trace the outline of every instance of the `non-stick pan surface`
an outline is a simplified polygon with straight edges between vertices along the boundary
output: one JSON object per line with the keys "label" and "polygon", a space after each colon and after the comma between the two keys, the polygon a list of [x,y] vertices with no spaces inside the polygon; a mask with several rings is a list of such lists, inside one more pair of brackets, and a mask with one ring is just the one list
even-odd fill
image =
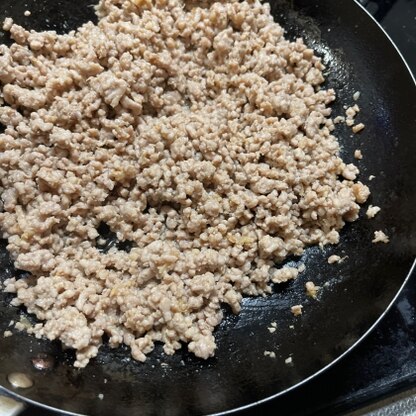
{"label": "non-stick pan surface", "polygon": [[[299,0],[289,3],[278,1],[271,2],[275,20],[284,25],[290,38],[301,37],[323,57],[328,69],[327,86],[337,88],[338,98],[333,111],[341,115],[344,105],[353,105],[352,94],[360,90],[359,104],[362,110],[358,119],[367,126],[361,134],[351,137],[350,129],[340,126],[336,132],[342,144],[342,155],[348,162],[353,161],[353,151],[360,148],[365,158],[357,163],[361,170],[360,180],[371,185],[372,194],[369,203],[383,207],[381,213],[372,221],[365,219],[349,225],[342,231],[341,244],[323,249],[312,248],[299,260],[306,264],[306,272],[295,281],[277,288],[274,294],[266,298],[245,299],[240,316],[229,314],[216,332],[218,348],[215,358],[203,362],[188,354],[185,348],[173,357],[166,357],[158,347],[143,365],[131,360],[126,349],[111,350],[104,346],[98,357],[84,370],[72,368],[73,355],[71,351],[62,351],[59,344],[36,340],[22,333],[6,338],[0,337],[0,384],[13,391],[6,375],[16,371],[28,374],[35,382],[31,389],[14,392],[30,400],[72,412],[95,415],[191,415],[221,412],[247,405],[284,391],[316,373],[347,351],[375,323],[397,294],[411,267],[415,252],[415,214],[416,95],[414,82],[399,54],[377,24],[352,0]],[[89,2],[68,0],[0,0],[0,19],[11,15],[17,22],[34,29],[55,29],[61,32],[74,29],[82,23],[95,18]],[[9,307],[10,295],[2,295],[0,306],[0,333],[7,329],[10,320],[17,320],[24,311]],[[31,359],[45,353],[54,358],[53,370],[45,371],[35,370]],[[15,273],[2,243],[0,250],[1,279]],[[304,285],[308,279],[323,287],[319,301],[305,297]],[[391,238],[390,245],[371,244],[374,230],[384,230]],[[328,265],[325,258],[334,253],[349,257],[341,265]],[[294,319],[289,307],[299,303],[304,304],[304,315]],[[277,322],[277,331],[272,334],[267,329],[271,322]],[[276,352],[276,358],[265,357],[264,350]],[[30,17],[23,17],[27,8],[33,13]],[[289,355],[293,360],[292,365],[284,364]],[[376,176],[370,183],[369,175]]]}

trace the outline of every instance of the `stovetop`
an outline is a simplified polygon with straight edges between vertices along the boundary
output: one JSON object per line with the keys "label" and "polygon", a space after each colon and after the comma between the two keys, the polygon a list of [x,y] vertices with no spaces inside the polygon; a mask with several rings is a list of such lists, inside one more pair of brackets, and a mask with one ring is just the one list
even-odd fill
{"label": "stovetop", "polygon": [[[404,391],[409,391],[416,388],[416,272],[413,275],[399,298],[378,326],[362,343],[339,362],[317,377],[283,396],[248,410],[238,413],[239,416],[251,416],[259,414],[266,416],[313,416],[340,415],[364,408],[370,403],[385,399]],[[395,42],[408,62],[414,74],[416,74],[416,0],[379,0],[375,1],[361,0],[362,4],[375,16]],[[57,416],[59,414],[32,407],[23,412],[22,416]],[[358,410],[353,415],[371,414],[364,410]],[[400,410],[396,415],[405,415]]]}

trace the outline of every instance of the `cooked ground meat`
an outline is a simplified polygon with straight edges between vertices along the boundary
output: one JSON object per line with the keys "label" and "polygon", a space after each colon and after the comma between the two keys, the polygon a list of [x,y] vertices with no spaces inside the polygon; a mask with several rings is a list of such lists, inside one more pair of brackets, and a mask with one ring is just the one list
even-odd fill
{"label": "cooked ground meat", "polygon": [[302,305],[295,305],[291,307],[291,312],[292,312],[294,316],[298,316],[302,315],[302,311],[303,307]]}
{"label": "cooked ground meat", "polygon": [[374,243],[384,243],[386,244],[390,242],[389,238],[384,232],[380,230],[381,231],[375,231],[374,234],[374,239],[371,241]]}
{"label": "cooked ground meat", "polygon": [[337,255],[330,255],[327,260],[328,264],[341,263],[347,258],[345,257],[341,257]]}
{"label": "cooked ground meat", "polygon": [[289,357],[285,359],[285,364],[289,365],[293,364],[293,360],[292,357]]}
{"label": "cooked ground meat", "polygon": [[316,299],[318,291],[320,288],[320,287],[315,285],[312,281],[308,281],[307,283],[306,281],[305,288],[308,296],[309,296],[314,299]]}
{"label": "cooked ground meat", "polygon": [[357,133],[361,131],[365,128],[365,125],[363,123],[359,123],[359,124],[353,126],[352,129],[353,133]]}
{"label": "cooked ground meat", "polygon": [[354,152],[354,158],[358,160],[361,160],[363,158],[362,151],[360,149],[356,149]]}
{"label": "cooked ground meat", "polygon": [[[335,123],[341,122],[345,122],[346,125],[353,128],[352,129],[353,133],[357,133],[364,129],[365,125],[361,123],[355,125],[355,119],[356,115],[360,112],[360,107],[356,104],[350,107],[343,107],[347,110],[345,111],[346,117],[337,116],[334,120]],[[360,96],[358,92],[356,92],[353,96],[354,101],[358,100],[359,96]],[[355,156],[357,159],[361,159],[360,155],[359,157]]]}
{"label": "cooked ground meat", "polygon": [[277,326],[276,322],[272,322],[270,325],[272,326],[268,327],[268,331],[271,333],[273,333],[277,330]]}
{"label": "cooked ground meat", "polygon": [[381,208],[377,206],[369,205],[369,206],[366,212],[366,217],[370,219],[375,217],[381,210]]}
{"label": "cooked ground meat", "polygon": [[[216,347],[213,331],[222,319],[221,304],[228,304],[238,314],[242,297],[269,294],[272,283],[295,277],[299,270],[279,269],[278,263],[291,255],[301,255],[307,245],[337,243],[344,223],[358,219],[359,206],[369,194],[367,186],[355,181],[359,170],[341,160],[329,104],[335,100],[335,91],[322,87],[324,66],[300,38],[293,43],[284,38],[284,31],[272,18],[269,5],[254,1],[203,2],[198,4],[181,0],[101,0],[97,8],[99,24],[88,23],[67,35],[29,31],[6,20],[4,27],[16,42],[10,47],[0,46],[0,82],[5,104],[0,110],[0,121],[7,128],[0,136],[1,229],[16,267],[30,272],[30,277],[8,279],[4,290],[17,294],[12,305],[23,305],[41,321],[28,331],[39,337],[61,340],[65,346],[76,349],[76,367],[83,367],[97,354],[106,334],[111,347],[127,344],[135,360],[144,361],[158,340],[164,344],[165,354],[173,354],[184,342],[197,357],[207,358],[213,355]],[[115,245],[107,251],[100,250],[98,230],[104,223],[130,250]]]}

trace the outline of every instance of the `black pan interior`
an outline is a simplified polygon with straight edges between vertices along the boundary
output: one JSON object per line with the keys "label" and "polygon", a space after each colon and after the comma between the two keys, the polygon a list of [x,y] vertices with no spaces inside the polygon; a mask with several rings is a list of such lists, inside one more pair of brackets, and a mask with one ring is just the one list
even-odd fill
{"label": "black pan interior", "polygon": [[[414,188],[416,143],[414,136],[416,121],[416,96],[414,82],[395,49],[380,29],[354,1],[311,0],[281,1],[272,1],[272,10],[276,20],[285,27],[290,38],[301,37],[322,56],[328,68],[327,86],[336,88],[339,95],[333,111],[341,115],[344,106],[353,104],[352,96],[355,91],[361,91],[359,120],[367,125],[362,134],[352,137],[349,129],[340,126],[337,130],[345,160],[352,163],[354,149],[361,149],[365,158],[358,162],[363,183],[369,183],[368,175],[376,175],[371,182],[372,195],[369,203],[384,208],[372,222],[365,218],[343,229],[340,245],[323,249],[312,248],[300,259],[292,259],[306,263],[307,269],[295,282],[277,288],[274,294],[266,298],[245,299],[242,313],[238,316],[227,313],[227,317],[217,330],[218,349],[216,357],[204,362],[191,356],[184,349],[172,357],[165,356],[158,347],[144,365],[130,360],[128,351],[121,349],[113,351],[104,346],[99,356],[84,371],[71,367],[72,351],[62,351],[59,343],[36,340],[22,333],[6,338],[0,337],[0,384],[11,390],[7,377],[10,372],[19,371],[31,375],[35,386],[25,391],[13,391],[28,399],[68,411],[94,415],[193,415],[220,412],[249,404],[284,391],[319,371],[349,349],[373,324],[383,312],[400,289],[411,266],[416,250],[414,211],[416,201]],[[59,0],[0,0],[0,19],[10,15],[19,23],[34,29],[53,29],[64,33],[95,17],[93,10],[87,1]],[[0,333],[6,330],[10,320],[17,320],[24,311],[9,307],[10,296],[2,294],[0,302]],[[45,352],[54,358],[55,364],[51,371],[39,371],[32,366],[32,358]],[[1,280],[16,273],[2,242],[0,248]],[[309,279],[324,288],[318,301],[306,298],[303,286]],[[382,229],[392,238],[389,245],[375,245],[371,243],[373,231]],[[348,260],[339,265],[327,265],[326,258],[331,254],[347,255]],[[290,305],[304,304],[304,315],[295,319],[290,312]],[[277,323],[277,331],[271,335],[267,328],[272,321]],[[276,359],[264,356],[265,350],[276,352]],[[23,15],[27,8],[33,13],[29,18]],[[294,365],[284,364],[290,355]]]}

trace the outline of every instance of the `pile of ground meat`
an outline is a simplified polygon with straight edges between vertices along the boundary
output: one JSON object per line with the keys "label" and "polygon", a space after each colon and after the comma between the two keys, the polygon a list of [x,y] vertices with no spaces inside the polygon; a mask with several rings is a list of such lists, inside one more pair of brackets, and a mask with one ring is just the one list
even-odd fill
{"label": "pile of ground meat", "polygon": [[[337,243],[345,221],[356,221],[360,207],[370,194],[368,188],[356,180],[358,168],[341,160],[329,105],[335,98],[334,90],[322,88],[324,65],[301,40],[286,41],[283,30],[272,18],[269,5],[256,0],[195,3],[182,0],[101,0],[97,8],[99,24],[88,23],[68,34],[28,31],[7,19],[3,25],[15,41],[10,47],[0,46],[0,81],[4,104],[0,109],[0,120],[6,131],[0,135],[1,231],[17,268],[30,272],[26,277],[6,281],[3,290],[17,294],[11,304],[24,306],[41,321],[28,330],[38,337],[61,340],[65,346],[76,349],[76,366],[83,367],[97,354],[105,334],[112,348],[127,343],[135,360],[144,361],[158,340],[163,343],[165,354],[173,354],[184,342],[197,357],[207,358],[213,355],[216,347],[213,331],[222,319],[221,304],[227,304],[238,314],[243,296],[265,295],[272,291],[271,285],[296,277],[298,271],[278,266],[289,255],[300,256],[307,245]],[[107,251],[101,249],[98,228],[107,226],[128,249],[115,245]]]}

